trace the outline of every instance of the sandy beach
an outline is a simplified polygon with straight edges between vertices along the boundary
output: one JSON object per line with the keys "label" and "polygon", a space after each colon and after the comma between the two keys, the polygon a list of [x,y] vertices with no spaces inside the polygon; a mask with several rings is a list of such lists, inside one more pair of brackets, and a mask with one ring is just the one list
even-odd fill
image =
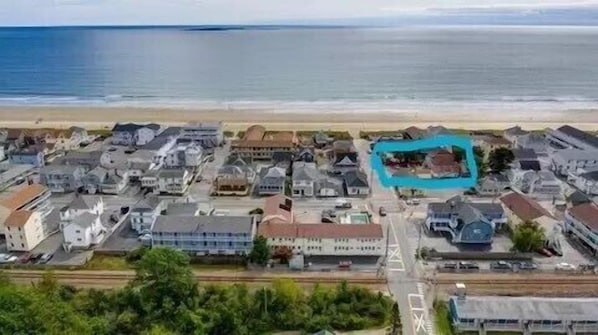
{"label": "sandy beach", "polygon": [[364,130],[394,130],[414,126],[423,127],[431,125],[442,125],[448,128],[478,129],[503,129],[516,125],[532,130],[569,124],[584,130],[598,130],[598,110],[529,111],[495,110],[452,112],[401,110],[378,112],[351,111],[293,110],[238,109],[226,110],[194,108],[179,109],[173,108],[103,107],[80,107],[66,106],[36,107],[30,106],[8,107],[0,107],[0,119],[3,127],[20,127],[39,128],[43,127],[66,128],[75,125],[90,129],[111,128],[115,122],[153,122],[170,125],[179,125],[189,122],[223,121],[226,130],[243,130],[252,124],[262,124],[272,130],[348,130],[354,133]]}

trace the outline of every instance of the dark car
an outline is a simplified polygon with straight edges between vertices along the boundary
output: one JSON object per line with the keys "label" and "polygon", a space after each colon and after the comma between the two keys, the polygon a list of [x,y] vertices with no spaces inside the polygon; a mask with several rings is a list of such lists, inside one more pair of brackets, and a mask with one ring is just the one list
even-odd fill
{"label": "dark car", "polygon": [[507,261],[495,261],[490,264],[490,268],[493,270],[512,270],[512,266],[511,264],[506,262]]}
{"label": "dark car", "polygon": [[471,270],[479,270],[479,266],[477,263],[469,262],[459,262],[458,267],[460,268],[458,269]]}
{"label": "dark car", "polygon": [[458,268],[458,264],[456,263],[446,263],[443,265],[443,269],[448,270],[456,270]]}
{"label": "dark car", "polygon": [[25,264],[31,261],[31,258],[34,256],[29,252],[27,252],[18,257],[18,263]]}
{"label": "dark car", "polygon": [[43,255],[43,253],[36,253],[31,256],[30,261],[33,263],[37,263]]}
{"label": "dark car", "polygon": [[524,271],[536,270],[538,268],[537,264],[536,264],[532,262],[515,262],[511,264],[517,269]]}
{"label": "dark car", "polygon": [[381,206],[379,209],[379,215],[382,216],[382,217],[387,215],[387,212],[385,208]]}

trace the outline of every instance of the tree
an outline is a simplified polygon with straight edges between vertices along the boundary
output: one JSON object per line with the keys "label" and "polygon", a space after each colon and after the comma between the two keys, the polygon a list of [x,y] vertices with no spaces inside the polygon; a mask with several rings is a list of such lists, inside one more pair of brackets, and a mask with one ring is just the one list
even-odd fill
{"label": "tree", "polygon": [[512,239],[513,241],[513,248],[520,252],[531,252],[540,249],[544,245],[545,239],[544,228],[539,225],[537,222],[527,221],[523,223],[516,226],[514,230]]}
{"label": "tree", "polygon": [[279,260],[281,264],[288,264],[289,260],[292,258],[293,254],[291,249],[287,246],[278,246],[280,247],[276,247],[272,256],[272,258],[277,259]]}
{"label": "tree", "polygon": [[483,178],[486,174],[488,167],[484,159],[485,155],[485,154],[484,150],[480,147],[476,146],[473,147],[474,157],[478,171],[478,176],[479,178]]}
{"label": "tree", "polygon": [[249,255],[249,260],[254,263],[264,266],[267,264],[270,259],[271,255],[271,251],[268,245],[266,237],[261,236],[257,236],[254,240],[252,249]]}
{"label": "tree", "polygon": [[149,315],[157,319],[166,322],[172,322],[178,308],[182,306],[189,308],[193,308],[194,300],[198,295],[196,284],[193,274],[189,265],[189,257],[182,252],[170,248],[156,247],[147,251],[137,263],[136,276],[131,285],[135,292],[139,292],[141,304]]}
{"label": "tree", "polygon": [[400,313],[399,309],[398,304],[397,302],[394,302],[391,312],[391,335],[398,335],[402,334],[402,326]]}
{"label": "tree", "polygon": [[506,148],[498,148],[493,150],[489,153],[488,162],[489,167],[493,172],[500,173],[504,171],[508,168],[510,163],[514,160],[514,154],[510,149]]}

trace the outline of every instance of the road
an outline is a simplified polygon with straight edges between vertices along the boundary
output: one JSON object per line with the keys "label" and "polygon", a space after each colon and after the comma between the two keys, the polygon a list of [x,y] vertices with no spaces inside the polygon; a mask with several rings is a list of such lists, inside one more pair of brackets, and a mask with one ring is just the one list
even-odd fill
{"label": "road", "polygon": [[410,254],[406,227],[410,213],[403,210],[406,206],[400,202],[394,190],[381,185],[375,173],[371,170],[370,157],[367,151],[369,143],[363,140],[355,140],[361,161],[361,165],[368,174],[371,187],[370,205],[376,210],[382,205],[387,209],[388,215],[380,220],[386,232],[388,248],[386,259],[386,269],[387,282],[389,290],[398,304],[401,312],[404,334],[426,335],[432,335],[434,331],[424,293],[424,286],[419,280],[418,268],[414,256]]}

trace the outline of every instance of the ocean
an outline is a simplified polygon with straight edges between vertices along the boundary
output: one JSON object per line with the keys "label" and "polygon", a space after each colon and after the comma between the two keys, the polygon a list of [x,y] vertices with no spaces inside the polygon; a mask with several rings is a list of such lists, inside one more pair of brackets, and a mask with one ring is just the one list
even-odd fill
{"label": "ocean", "polygon": [[445,110],[469,108],[598,108],[598,27],[450,26],[407,26],[386,28],[326,27],[256,27],[200,28],[178,27],[128,28],[0,28],[0,105],[109,105],[243,108],[387,110],[440,108]]}

